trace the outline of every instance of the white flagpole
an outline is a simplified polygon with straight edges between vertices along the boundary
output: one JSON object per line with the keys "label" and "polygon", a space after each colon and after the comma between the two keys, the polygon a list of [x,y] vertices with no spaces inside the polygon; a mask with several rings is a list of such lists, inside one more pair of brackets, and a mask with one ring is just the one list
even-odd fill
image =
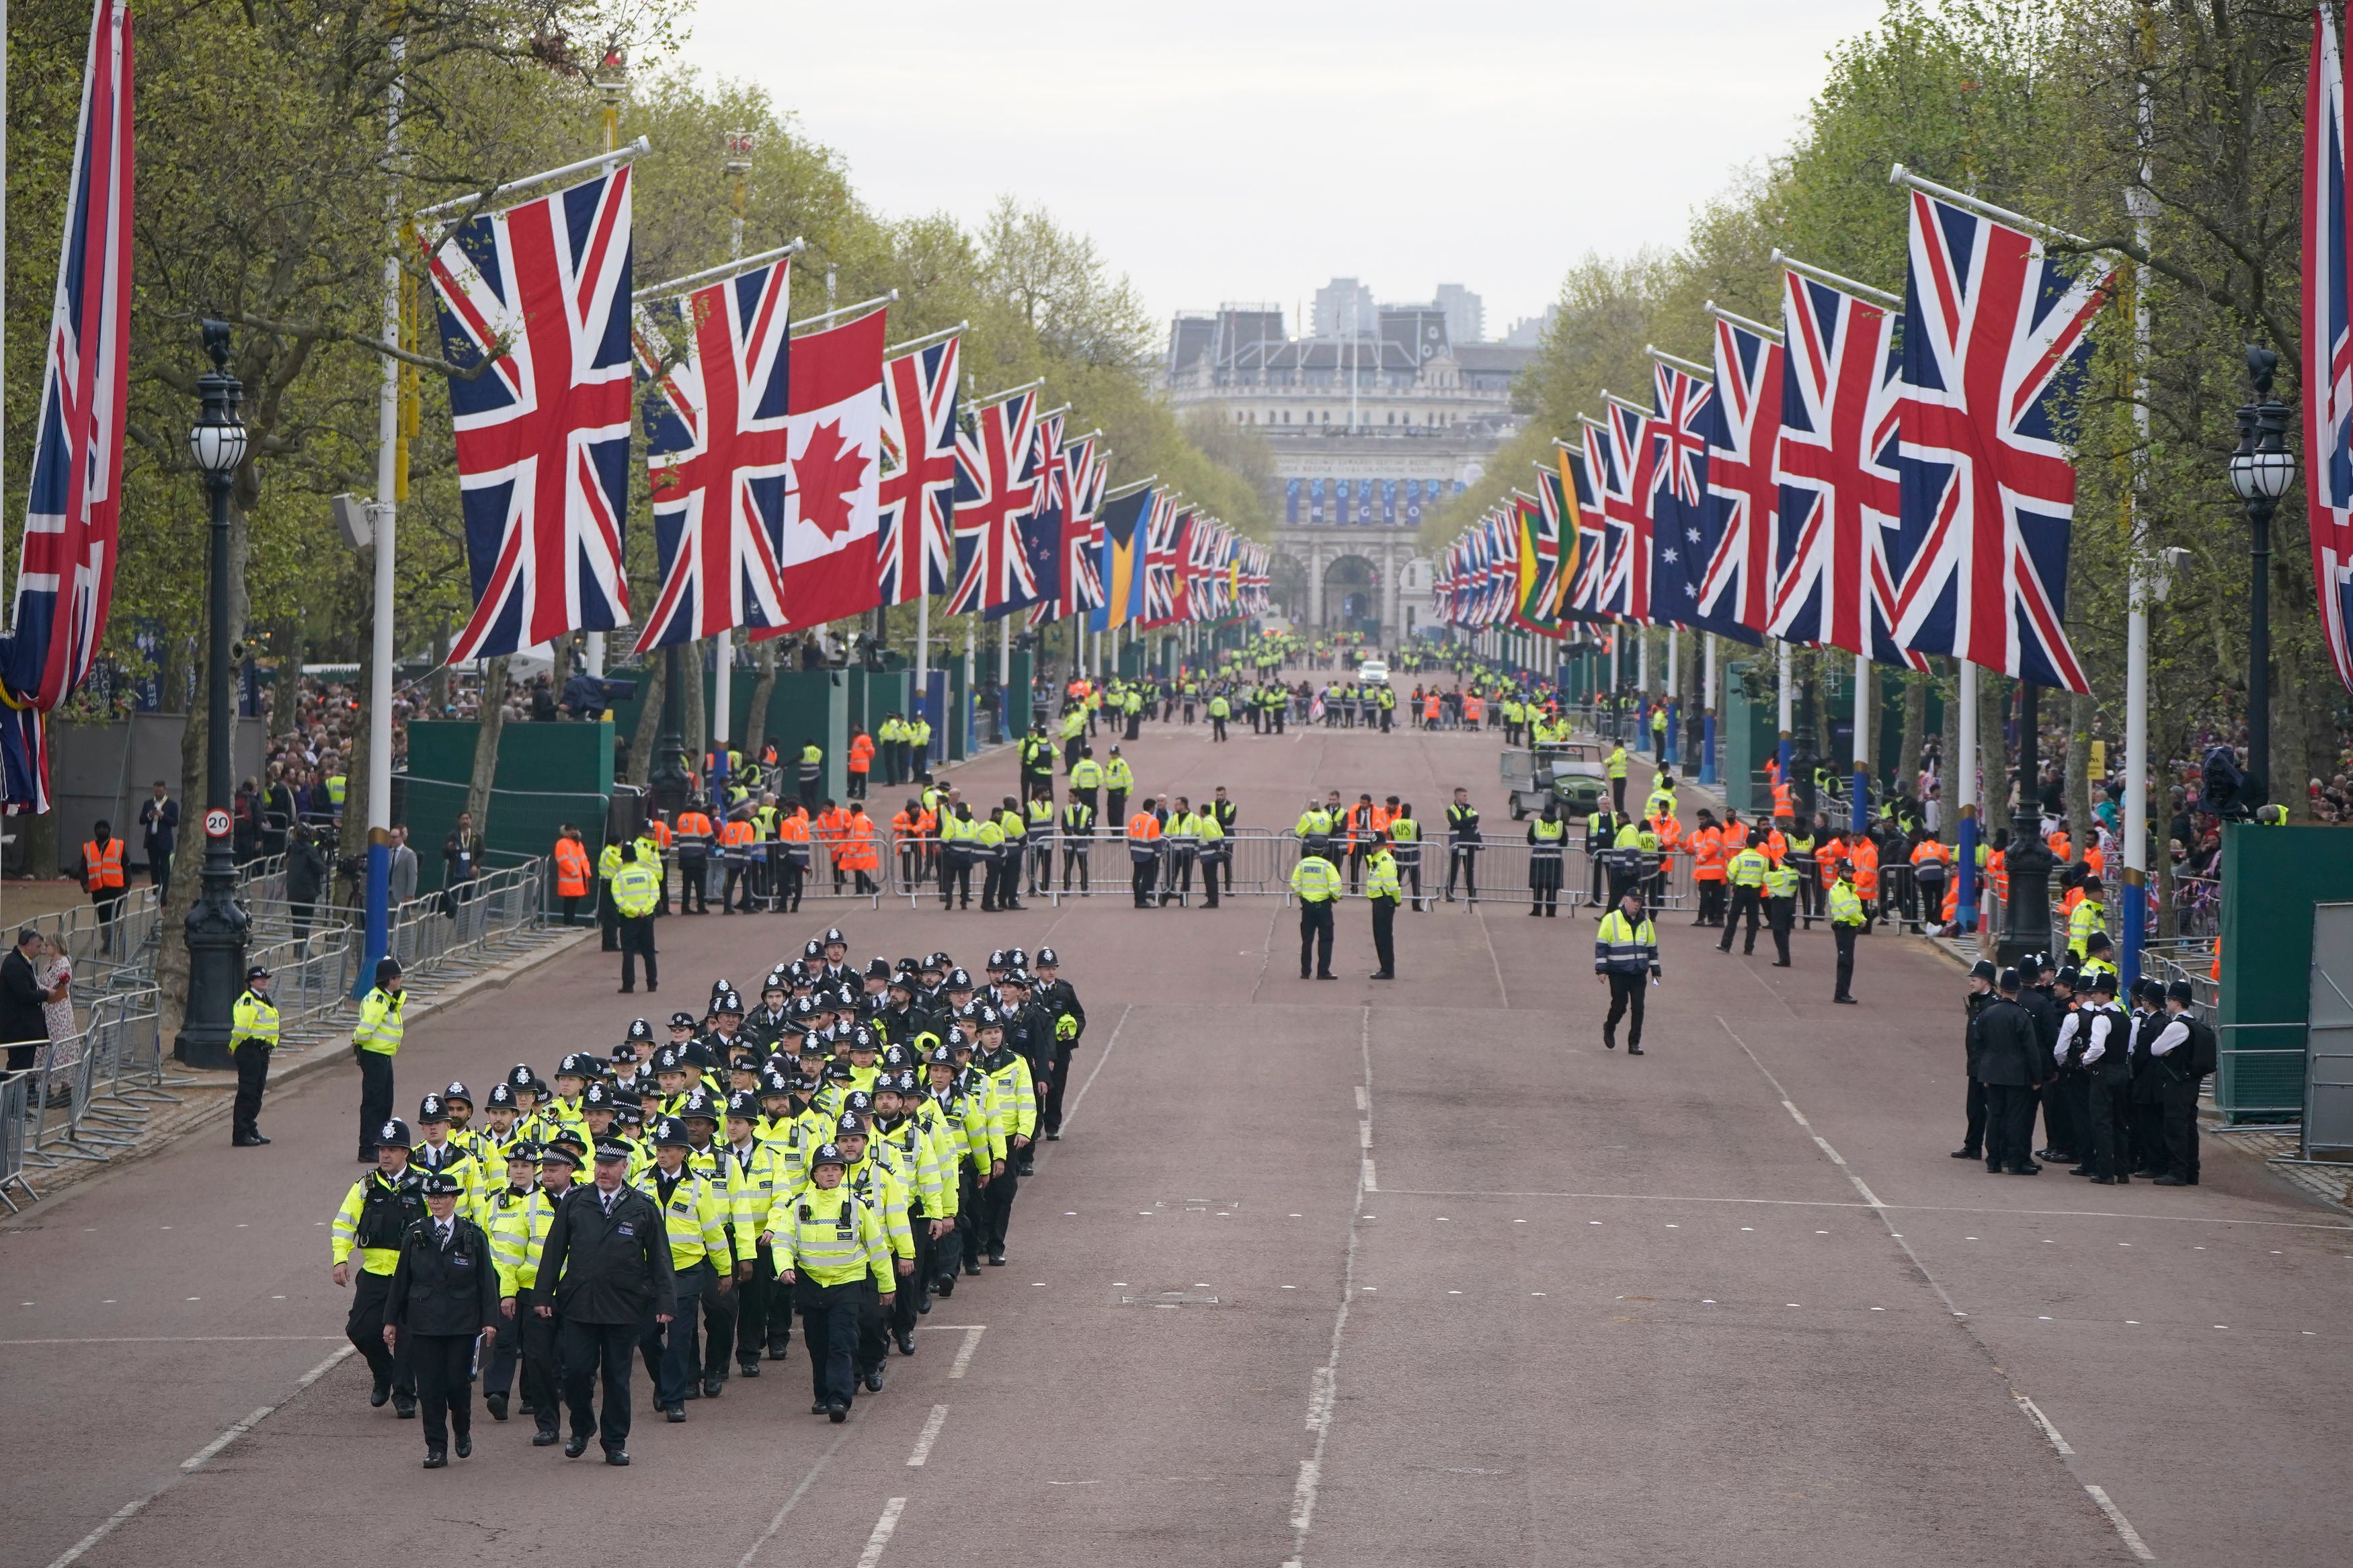
{"label": "white flagpole", "polygon": [[1868,826],[1868,791],[1872,770],[1870,696],[1872,685],[1872,670],[1869,657],[1859,653],[1855,659],[1855,678],[1853,738],[1853,771],[1851,827],[1858,833]]}
{"label": "white flagpole", "polygon": [[[366,954],[351,988],[355,997],[373,985],[375,964],[389,952],[392,736],[396,542],[400,363],[387,355],[383,362],[379,397],[375,505],[369,509],[373,549],[371,664],[368,705],[367,851],[363,918]],[[400,342],[402,280],[400,256],[403,239],[396,193],[388,199],[388,226],[382,320],[385,342],[397,346]],[[387,153],[396,165],[404,100],[405,37],[395,37],[390,46],[396,69],[388,90]],[[280,685],[281,694],[299,689],[300,668],[290,672],[293,685]]]}

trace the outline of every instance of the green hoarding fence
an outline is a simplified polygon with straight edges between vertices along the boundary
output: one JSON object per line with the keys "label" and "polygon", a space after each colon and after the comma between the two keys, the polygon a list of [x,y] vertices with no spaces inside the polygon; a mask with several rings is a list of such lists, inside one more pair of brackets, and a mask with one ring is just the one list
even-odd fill
{"label": "green hoarding fence", "polygon": [[2304,1105],[2314,904],[2353,899],[2353,831],[2333,826],[2231,824],[2223,828],[2221,940],[2222,985],[2217,1025],[2221,1049],[2214,1088],[2216,1105],[2229,1121],[2273,1121],[2300,1117]]}

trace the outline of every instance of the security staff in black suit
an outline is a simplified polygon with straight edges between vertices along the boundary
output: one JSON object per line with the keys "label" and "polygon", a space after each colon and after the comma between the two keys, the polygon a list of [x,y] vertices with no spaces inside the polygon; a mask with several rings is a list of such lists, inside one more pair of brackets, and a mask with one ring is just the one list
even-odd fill
{"label": "security staff in black suit", "polygon": [[1996,994],[1996,971],[1990,961],[1978,960],[1968,973],[1964,1001],[1965,1019],[1966,1132],[1963,1145],[1952,1152],[1952,1158],[1974,1160],[1984,1156],[1987,1124],[1987,1099],[1985,1084],[1978,1074],[1982,1041],[1978,1021]]}
{"label": "security staff in black suit", "polygon": [[[624,1143],[605,1141],[596,1150],[595,1182],[567,1193],[545,1239],[534,1287],[536,1312],[563,1319],[559,1345],[565,1399],[572,1420],[564,1452],[572,1458],[584,1453],[592,1429],[598,1434],[608,1465],[627,1466],[632,1352],[648,1321],[666,1326],[674,1315],[676,1290],[670,1251],[661,1213],[645,1194],[625,1183],[631,1152]],[[604,1400],[601,1420],[593,1400],[600,1373]]]}
{"label": "security staff in black suit", "polygon": [[2168,1173],[2168,1164],[2164,1129],[2165,1081],[2150,1049],[2155,1037],[2169,1022],[2164,1008],[2165,986],[2154,978],[2144,976],[2134,984],[2131,1015],[2132,1043],[2129,1055],[2132,1066],[2133,1138],[2129,1163],[2133,1174],[2151,1179]]}
{"label": "security staff in black suit", "polygon": [[2021,980],[2016,969],[2005,969],[1997,979],[1998,995],[1985,1005],[1973,1023],[1978,1036],[1977,1076],[1985,1088],[1985,1156],[1989,1173],[2038,1174],[2042,1169],[2030,1156],[2037,1089],[2045,1075],[2035,1020],[2018,1002]]}
{"label": "security staff in black suit", "polygon": [[405,1234],[385,1307],[383,1334],[388,1351],[405,1340],[407,1357],[416,1382],[427,1448],[426,1468],[446,1468],[450,1436],[460,1458],[470,1456],[470,1394],[475,1342],[495,1342],[500,1321],[499,1279],[487,1236],[476,1223],[455,1213],[462,1184],[456,1175],[438,1170],[423,1179],[427,1217],[412,1224]]}
{"label": "security staff in black suit", "polygon": [[1478,903],[1476,882],[1476,859],[1482,841],[1479,812],[1470,805],[1468,791],[1458,786],[1446,811],[1450,839],[1450,859],[1445,900],[1455,902],[1455,888],[1458,872],[1461,878],[1469,902]]}

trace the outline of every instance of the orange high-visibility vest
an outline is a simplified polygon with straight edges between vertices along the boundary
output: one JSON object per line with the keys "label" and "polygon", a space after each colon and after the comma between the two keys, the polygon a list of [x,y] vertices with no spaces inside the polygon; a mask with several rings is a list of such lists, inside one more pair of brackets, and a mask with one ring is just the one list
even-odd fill
{"label": "orange high-visibility vest", "polygon": [[103,847],[94,841],[86,841],[83,851],[86,887],[89,891],[124,888],[126,884],[123,868],[123,839],[111,837]]}
{"label": "orange high-visibility vest", "polygon": [[1127,837],[1132,841],[1151,842],[1162,837],[1162,829],[1157,817],[1148,811],[1139,811],[1131,817],[1127,825]]}
{"label": "orange high-visibility vest", "polygon": [[1424,704],[1424,715],[1426,721],[1436,721],[1440,716],[1441,701],[1439,693],[1433,692],[1427,696]]}
{"label": "orange high-visibility vest", "polygon": [[554,851],[558,897],[586,897],[591,861],[583,846],[575,839],[565,837],[557,839]]}
{"label": "orange high-visibility vest", "polygon": [[675,830],[676,838],[681,852],[707,852],[713,837],[713,826],[707,814],[696,809],[689,809],[679,814]]}
{"label": "orange high-visibility vest", "polygon": [[1762,848],[1775,865],[1780,865],[1788,852],[1788,841],[1778,827],[1771,827],[1767,829]]}
{"label": "orange high-visibility vest", "polygon": [[2008,888],[2005,850],[1997,849],[1989,853],[1987,863],[1987,870],[1997,897],[2006,902],[2008,896]]}
{"label": "orange high-visibility vest", "polygon": [[870,772],[871,758],[875,749],[873,742],[868,735],[861,733],[852,739],[849,745],[847,767],[850,773],[862,773]]}
{"label": "orange high-visibility vest", "polygon": [[648,830],[659,847],[666,850],[670,847],[673,837],[671,826],[656,816],[649,822]]}
{"label": "orange high-visibility vest", "polygon": [[1854,868],[1855,890],[1859,897],[1867,900],[1875,899],[1877,894],[1880,858],[1876,843],[1865,836],[1850,847],[1849,858]]}
{"label": "orange high-visibility vest", "polygon": [[1693,875],[1696,881],[1722,881],[1725,878],[1726,855],[1725,837],[1721,828],[1708,825],[1695,829],[1687,837],[1694,864]]}
{"label": "orange high-visibility vest", "polygon": [[879,866],[878,840],[874,822],[861,812],[854,812],[848,816],[844,825],[844,840],[836,862],[844,869],[875,871]]}

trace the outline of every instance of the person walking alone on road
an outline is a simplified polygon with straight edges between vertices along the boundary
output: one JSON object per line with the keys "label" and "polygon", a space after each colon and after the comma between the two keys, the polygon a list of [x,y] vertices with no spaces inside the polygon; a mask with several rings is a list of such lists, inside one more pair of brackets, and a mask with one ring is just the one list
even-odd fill
{"label": "person walking alone on road", "polygon": [[1786,862],[1770,864],[1765,875],[1764,888],[1766,918],[1776,949],[1775,967],[1790,967],[1789,935],[1795,918],[1798,890],[1803,880],[1799,871]]}
{"label": "person walking alone on road", "polygon": [[1854,870],[1850,863],[1841,859],[1836,867],[1836,879],[1828,890],[1827,910],[1837,950],[1834,1003],[1852,1005],[1856,1000],[1851,994],[1855,942],[1867,919],[1862,900],[1854,887]]}
{"label": "person walking alone on road", "polygon": [[1615,1050],[1617,1025],[1630,1011],[1629,1055],[1641,1055],[1646,987],[1661,976],[1655,929],[1638,890],[1630,889],[1621,893],[1619,908],[1607,914],[1598,926],[1595,942],[1595,973],[1603,979],[1611,997],[1604,1025],[1605,1047]]}
{"label": "person walking alone on road", "polygon": [[658,965],[651,920],[661,897],[660,874],[638,858],[638,846],[633,842],[622,846],[622,863],[611,879],[609,891],[619,920],[622,972],[619,994],[628,994],[635,991],[637,961],[643,956],[648,993],[658,992]]}
{"label": "person walking alone on road", "polygon": [[422,1410],[427,1468],[446,1468],[452,1436],[459,1458],[470,1457],[471,1386],[476,1342],[496,1343],[500,1321],[499,1277],[487,1236],[476,1222],[455,1213],[464,1184],[455,1174],[438,1171],[423,1179],[423,1194],[428,1217],[412,1223],[404,1236],[386,1298],[382,1335],[387,1352],[404,1343]]}
{"label": "person walking alone on road", "polygon": [[1292,874],[1291,887],[1300,901],[1301,977],[1316,979],[1336,979],[1330,970],[1334,938],[1334,905],[1345,887],[1338,868],[1331,860],[1328,839],[1309,841]]}
{"label": "person walking alone on road", "polygon": [[[624,1181],[632,1153],[628,1144],[608,1140],[596,1145],[594,1184],[570,1190],[558,1208],[542,1249],[533,1293],[539,1316],[562,1318],[557,1356],[571,1426],[564,1447],[567,1458],[583,1455],[592,1433],[599,1436],[607,1465],[628,1466],[632,1357],[646,1324],[667,1325],[674,1314],[675,1283],[663,1215],[649,1196]],[[603,1403],[601,1416],[594,1400],[600,1378]]]}

